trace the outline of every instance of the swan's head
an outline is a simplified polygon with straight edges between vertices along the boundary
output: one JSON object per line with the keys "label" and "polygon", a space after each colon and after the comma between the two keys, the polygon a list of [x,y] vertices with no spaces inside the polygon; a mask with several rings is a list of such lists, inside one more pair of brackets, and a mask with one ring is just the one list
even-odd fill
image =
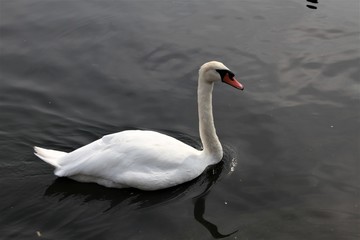
{"label": "swan's head", "polygon": [[235,77],[234,73],[227,68],[223,63],[216,61],[211,61],[202,65],[199,71],[199,75],[200,75],[202,80],[210,83],[219,82],[223,82],[228,84],[238,89],[243,90],[244,86],[239,82],[235,79]]}

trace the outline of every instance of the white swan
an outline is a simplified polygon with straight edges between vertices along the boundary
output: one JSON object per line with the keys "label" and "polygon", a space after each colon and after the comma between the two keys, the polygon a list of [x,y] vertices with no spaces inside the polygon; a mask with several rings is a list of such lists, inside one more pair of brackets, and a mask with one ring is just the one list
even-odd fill
{"label": "white swan", "polygon": [[153,131],[129,130],[107,135],[102,138],[69,153],[41,148],[34,147],[36,156],[55,167],[55,175],[62,177],[67,177],[82,182],[93,182],[108,187],[121,188],[132,187],[144,190],[156,190],[171,187],[191,180],[199,176],[207,166],[218,163],[223,158],[223,150],[215,131],[212,109],[212,91],[214,82],[224,82],[236,88],[243,90],[243,86],[234,78],[234,74],[222,63],[213,61],[203,64],[199,70],[198,89],[199,132],[203,147],[202,151],[197,150],[190,146],[172,137]]}

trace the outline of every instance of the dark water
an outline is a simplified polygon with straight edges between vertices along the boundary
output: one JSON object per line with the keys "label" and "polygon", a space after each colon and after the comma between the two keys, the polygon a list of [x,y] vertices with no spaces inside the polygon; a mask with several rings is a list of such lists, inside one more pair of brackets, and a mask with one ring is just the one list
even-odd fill
{"label": "dark water", "polygon": [[[328,239],[359,239],[359,175],[360,144],[359,115],[359,2],[355,0],[335,1],[276,0],[220,1],[213,0],[89,1],[1,0],[0,5],[0,223],[0,239],[214,239]],[[226,152],[223,162],[211,168],[195,181],[173,188],[155,192],[144,192],[132,189],[109,189],[93,184],[82,184],[66,179],[57,179],[52,173],[52,168],[35,157],[32,152],[33,144],[68,151],[88,143],[108,133],[129,129],[154,129],[167,133],[199,148],[196,97],[197,68],[203,63],[212,59],[220,60],[233,70],[246,87],[244,93],[222,85],[216,86],[214,94],[214,111],[217,130]]]}

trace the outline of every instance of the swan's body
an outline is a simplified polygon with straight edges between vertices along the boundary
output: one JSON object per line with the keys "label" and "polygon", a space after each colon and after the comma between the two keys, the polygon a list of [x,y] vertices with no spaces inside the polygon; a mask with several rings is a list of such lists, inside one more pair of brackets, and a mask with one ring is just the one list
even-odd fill
{"label": "swan's body", "polygon": [[62,177],[68,177],[81,182],[94,182],[107,187],[123,188],[130,187],[146,190],[156,190],[171,187],[191,180],[199,176],[207,166],[218,163],[222,159],[223,153],[222,148],[215,131],[212,112],[212,91],[214,82],[221,80],[239,89],[243,89],[242,85],[235,80],[230,70],[221,63],[213,61],[205,64],[200,68],[199,75],[198,91],[199,125],[200,136],[203,144],[203,150],[200,151],[172,137],[153,131],[130,130],[107,135],[102,138],[69,153],[35,147],[35,155],[55,167],[55,175]]}
{"label": "swan's body", "polygon": [[[95,182],[104,186],[121,188],[126,187],[133,187],[146,190],[152,190],[164,188],[179,184],[195,178],[202,173],[206,166],[207,161],[203,161],[202,152],[176,139],[154,131],[130,130],[104,136],[100,139],[78,149],[61,157],[56,163],[58,166],[55,171],[56,176],[65,176],[81,182]],[[47,150],[36,148],[36,151],[40,158],[45,155],[45,162]]]}

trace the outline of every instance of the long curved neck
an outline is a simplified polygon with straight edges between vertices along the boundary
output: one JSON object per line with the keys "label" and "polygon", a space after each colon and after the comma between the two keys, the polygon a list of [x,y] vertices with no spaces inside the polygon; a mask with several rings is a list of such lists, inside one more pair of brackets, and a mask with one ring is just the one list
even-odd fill
{"label": "long curved neck", "polygon": [[200,136],[203,146],[203,154],[210,156],[213,163],[217,163],[222,159],[223,155],[223,150],[220,142],[216,134],[216,130],[214,124],[212,106],[212,99],[213,83],[209,83],[203,80],[200,74],[198,84],[198,104],[199,124],[199,128]]}

